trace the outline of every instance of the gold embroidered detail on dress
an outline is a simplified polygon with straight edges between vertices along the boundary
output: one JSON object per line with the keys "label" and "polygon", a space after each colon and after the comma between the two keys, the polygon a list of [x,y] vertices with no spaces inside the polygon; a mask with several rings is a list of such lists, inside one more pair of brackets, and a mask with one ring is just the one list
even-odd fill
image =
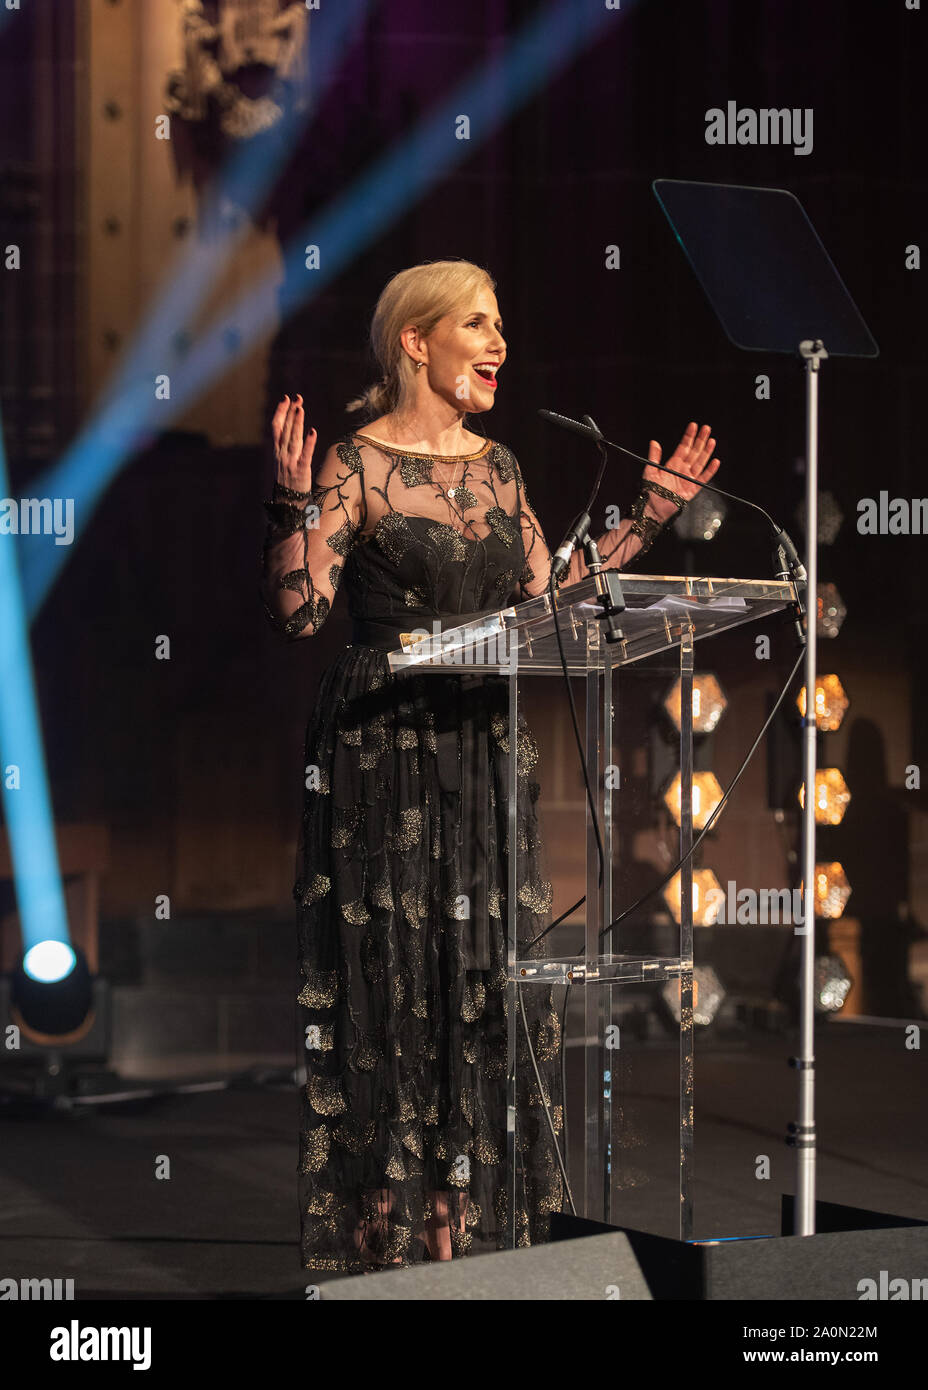
{"label": "gold embroidered detail on dress", "polygon": [[407,550],[414,542],[413,534],[404,516],[396,512],[389,512],[379,519],[374,529],[373,536],[377,543],[393,564],[398,566]]}
{"label": "gold embroidered detail on dress", "polygon": [[461,512],[478,506],[478,499],[466,484],[462,483],[455,488],[454,499],[455,504],[459,505]]}
{"label": "gold embroidered detail on dress", "polygon": [[305,965],[301,968],[307,981],[298,997],[298,1002],[311,1009],[322,1009],[330,1007],[335,1003],[338,991],[338,976],[335,970],[328,971],[309,969]]}
{"label": "gold embroidered detail on dress", "polygon": [[421,813],[419,807],[412,807],[401,812],[398,826],[392,814],[389,819],[385,840],[389,848],[407,853],[418,847],[421,836]]}
{"label": "gold embroidered detail on dress", "polygon": [[442,562],[450,562],[467,561],[467,549],[459,532],[454,526],[446,523],[436,523],[428,528],[427,535],[434,545]]}
{"label": "gold embroidered detail on dress", "polygon": [[312,1075],[306,1083],[306,1094],[311,1106],[317,1113],[329,1115],[342,1114],[347,1108],[347,1103],[341,1089],[341,1084],[338,1078]]}
{"label": "gold embroidered detail on dress", "polygon": [[362,926],[370,920],[370,915],[364,903],[363,898],[355,901],[341,904],[341,911],[346,921],[353,926]]}
{"label": "gold embroidered detail on dress", "polygon": [[504,445],[495,442],[490,453],[490,460],[495,467],[502,482],[507,483],[511,481],[515,475],[515,461],[512,452]]}
{"label": "gold embroidered detail on dress", "polygon": [[387,1176],[397,1181],[406,1179],[406,1169],[400,1157],[396,1153],[392,1153],[390,1158],[384,1170]]}
{"label": "gold embroidered detail on dress", "polygon": [[424,1149],[421,1125],[410,1125],[405,1131],[402,1137],[402,1141],[405,1147],[411,1151],[414,1155],[420,1159],[424,1159]]}
{"label": "gold embroidered detail on dress", "polygon": [[519,535],[518,527],[511,517],[501,508],[497,506],[486,510],[486,520],[500,540],[509,547],[515,543]]}
{"label": "gold embroidered detail on dress", "polygon": [[328,1157],[330,1137],[328,1127],[323,1124],[315,1128],[305,1131],[301,1138],[302,1149],[301,1172],[306,1173],[319,1172],[325,1165]]}
{"label": "gold embroidered detail on dress", "polygon": [[519,891],[518,897],[519,902],[537,914],[542,914],[550,910],[552,899],[552,884],[547,881],[542,881],[537,884],[525,883]]}
{"label": "gold embroidered detail on dress", "polygon": [[349,472],[363,473],[363,464],[359,450],[352,440],[348,439],[337,445],[336,451],[339,458],[345,465]]}
{"label": "gold embroidered detail on dress", "polygon": [[356,1069],[363,1072],[370,1072],[374,1070],[382,1055],[379,1049],[368,1036],[363,1035],[359,1041],[355,1050],[352,1061]]}
{"label": "gold embroidered detail on dress", "polygon": [[515,570],[509,569],[500,573],[494,582],[495,597],[501,605],[505,603],[512,591],[515,581]]}
{"label": "gold embroidered detail on dress", "polygon": [[394,903],[390,878],[388,870],[374,888],[371,894],[371,899],[375,906],[385,910],[392,911],[394,907]]}
{"label": "gold embroidered detail on dress", "polygon": [[330,548],[343,557],[347,557],[354,545],[358,532],[358,527],[346,521],[338,531],[327,537],[326,543]]}
{"label": "gold embroidered detail on dress", "polygon": [[466,1022],[475,1022],[482,1014],[486,1000],[485,986],[478,978],[472,981],[468,980],[464,985],[461,1009],[461,1017]]}
{"label": "gold embroidered detail on dress", "polygon": [[372,1145],[375,1135],[376,1127],[373,1121],[363,1122],[347,1115],[339,1124],[334,1135],[336,1142],[353,1154],[359,1156]]}
{"label": "gold embroidered detail on dress", "polygon": [[420,923],[428,914],[428,897],[425,885],[419,884],[401,892],[401,901],[408,923],[417,929]]}
{"label": "gold embroidered detail on dress", "polygon": [[474,1144],[474,1155],[480,1163],[486,1166],[496,1165],[500,1161],[498,1149],[485,1135],[479,1134]]}
{"label": "gold embroidered detail on dress", "polygon": [[[531,732],[520,721],[517,732],[517,776],[522,777],[538,763],[538,752],[537,745]],[[490,730],[494,739],[505,754],[509,754],[509,734],[507,718],[498,712],[494,712],[490,718]]]}
{"label": "gold embroidered detail on dress", "polygon": [[329,877],[321,873],[317,872],[308,886],[304,884],[302,880],[298,880],[295,889],[295,897],[305,907],[320,899],[328,892],[331,886],[331,881]]}
{"label": "gold embroidered detail on dress", "polygon": [[360,826],[361,818],[361,810],[357,807],[333,807],[331,836],[330,843],[333,848],[345,848],[352,842]]}
{"label": "gold embroidered detail on dress", "polygon": [[402,455],[400,466],[400,473],[404,486],[412,488],[431,482],[433,462],[431,458],[425,457],[416,457],[409,455]]}

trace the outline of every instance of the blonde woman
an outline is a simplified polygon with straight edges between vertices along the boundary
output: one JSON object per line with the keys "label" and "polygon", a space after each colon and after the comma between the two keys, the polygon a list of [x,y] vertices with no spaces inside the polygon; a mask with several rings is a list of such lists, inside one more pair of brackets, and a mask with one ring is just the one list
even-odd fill
{"label": "blonde woman", "polygon": [[[278,472],[268,510],[262,589],[268,619],[290,640],[315,635],[325,621],[340,583],[347,589],[354,638],[324,674],[305,740],[306,788],[295,885],[309,1076],[302,1098],[299,1174],[302,1264],[306,1269],[353,1271],[451,1258],[504,1245],[507,1220],[505,1106],[508,726],[505,677],[475,675],[391,676],[384,654],[399,645],[400,631],[457,626],[471,616],[546,592],[551,556],[510,449],[467,428],[467,418],[491,410],[508,353],[493,279],[467,261],[440,261],[407,268],[386,284],[373,315],[371,342],[384,376],[348,408],[365,413],[364,427],[341,438],[314,467],[316,431],[307,427],[302,397],[281,400],[271,423]],[[694,478],[667,490],[651,468],[629,519],[597,540],[605,562],[624,569],[718,468],[708,427],[689,426],[669,464]],[[520,1244],[541,1242],[563,1195],[557,1162],[520,1029]],[[521,717],[517,737],[521,787],[517,877],[520,941],[528,942],[544,928],[551,906],[536,816],[535,744]],[[524,991],[532,1041],[556,1130],[563,1134],[558,1021],[549,989]],[[579,552],[561,583],[573,583],[587,571]],[[649,458],[660,461],[660,446],[652,440]]]}

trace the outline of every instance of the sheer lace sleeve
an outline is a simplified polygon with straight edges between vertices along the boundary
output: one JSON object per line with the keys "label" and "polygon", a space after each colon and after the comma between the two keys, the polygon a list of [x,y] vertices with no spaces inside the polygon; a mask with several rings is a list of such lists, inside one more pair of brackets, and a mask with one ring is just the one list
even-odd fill
{"label": "sheer lace sleeve", "polygon": [[525,564],[519,579],[519,593],[521,601],[547,593],[551,562],[551,556],[540,524],[528,498],[520,468],[513,456],[512,463],[518,498],[518,520],[521,531],[525,556]]}
{"label": "sheer lace sleeve", "polygon": [[[650,493],[644,489],[626,518],[597,538],[597,545],[605,568],[623,569],[637,557],[645,553],[667,522],[648,514]],[[519,594],[523,600],[546,593],[550,576],[551,555],[540,524],[528,498],[520,469],[513,457],[513,465],[519,501],[519,520],[525,551],[525,567],[520,577]],[[557,583],[558,588],[574,584],[589,573],[582,548],[574,550],[569,567]]]}
{"label": "sheer lace sleeve", "polygon": [[260,591],[266,617],[289,641],[316,634],[329,614],[346,560],[366,524],[367,514],[363,465],[358,447],[347,441],[331,447],[320,466],[314,470],[312,486],[306,493],[287,489],[279,480],[274,484],[271,498],[263,503],[269,519],[263,549]]}

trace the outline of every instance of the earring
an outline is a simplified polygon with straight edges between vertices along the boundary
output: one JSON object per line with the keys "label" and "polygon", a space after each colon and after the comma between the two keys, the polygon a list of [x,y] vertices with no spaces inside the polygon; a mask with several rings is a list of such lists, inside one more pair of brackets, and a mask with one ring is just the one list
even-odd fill
{"label": "earring", "polygon": [[416,365],[416,371],[418,371],[425,364],[421,361],[419,361]]}

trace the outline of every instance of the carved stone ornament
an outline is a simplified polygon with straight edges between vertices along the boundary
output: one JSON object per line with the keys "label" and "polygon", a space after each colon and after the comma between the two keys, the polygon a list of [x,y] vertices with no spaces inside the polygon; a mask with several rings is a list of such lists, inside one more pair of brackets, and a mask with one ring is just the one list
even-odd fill
{"label": "carved stone ornament", "polygon": [[284,115],[284,86],[293,85],[293,107],[299,110],[305,97],[308,73],[307,49],[308,11],[302,0],[177,0],[184,66],[169,71],[165,92],[167,111],[189,122],[215,122],[224,137],[245,140],[272,128]]}

